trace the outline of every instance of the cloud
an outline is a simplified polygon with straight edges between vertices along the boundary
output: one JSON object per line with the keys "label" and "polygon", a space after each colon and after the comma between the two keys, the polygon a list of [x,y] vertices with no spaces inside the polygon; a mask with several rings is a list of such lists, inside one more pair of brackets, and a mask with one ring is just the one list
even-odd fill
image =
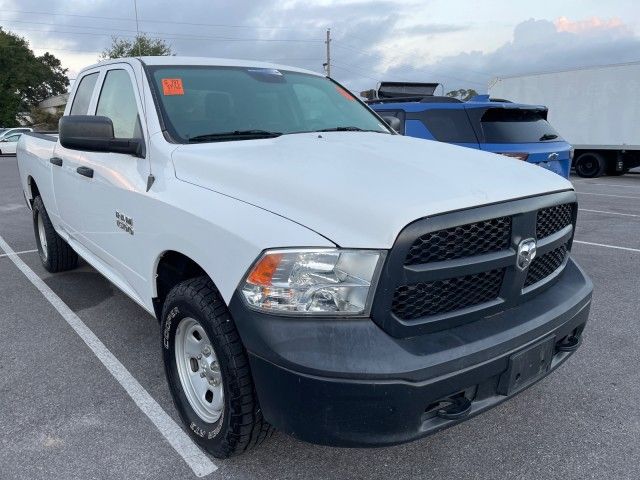
{"label": "cloud", "polygon": [[640,39],[629,26],[616,20],[602,21],[592,19],[581,21],[559,20],[555,22],[530,19],[515,26],[512,39],[493,51],[472,50],[443,58],[435,62],[417,68],[410,64],[399,65],[379,73],[382,78],[390,80],[399,79],[443,82],[447,91],[459,88],[473,88],[481,92],[486,92],[488,82],[496,76],[555,70],[586,66],[637,61],[640,48]]}
{"label": "cloud", "polygon": [[601,19],[595,16],[585,20],[573,21],[564,16],[557,19],[554,23],[558,32],[563,32],[580,33],[601,30],[621,30],[626,33],[629,32],[629,28],[619,18]]}
{"label": "cloud", "polygon": [[409,36],[416,35],[427,35],[447,33],[458,32],[469,29],[468,25],[440,24],[416,24],[418,25],[403,26],[397,29],[397,34]]}
{"label": "cloud", "polygon": [[[442,81],[447,90],[470,87],[483,92],[492,76],[637,60],[640,40],[628,23],[616,18],[591,17],[586,19],[561,17],[554,20],[526,20],[514,26],[511,39],[492,51],[484,47],[483,39],[493,35],[488,26],[474,20],[435,22],[428,8],[435,0],[215,0],[192,0],[187,8],[177,8],[174,0],[156,0],[152,2],[138,2],[141,31],[166,39],[177,54],[265,60],[321,71],[325,56],[325,30],[331,26],[332,44],[332,76],[354,91],[371,88],[380,80]],[[73,78],[79,69],[96,61],[100,52],[110,44],[112,35],[133,36],[136,28],[131,0],[49,0],[45,7],[41,0],[0,0],[3,27],[26,36],[34,47],[45,47],[61,59]],[[48,15],[29,13],[45,11],[72,15]],[[458,7],[448,2],[454,11]]]}

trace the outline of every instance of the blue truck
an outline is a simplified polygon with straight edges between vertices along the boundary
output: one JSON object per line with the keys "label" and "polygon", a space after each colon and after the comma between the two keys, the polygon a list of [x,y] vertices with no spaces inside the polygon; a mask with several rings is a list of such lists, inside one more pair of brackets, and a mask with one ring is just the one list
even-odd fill
{"label": "blue truck", "polygon": [[478,95],[465,102],[452,97],[433,95],[439,83],[381,82],[376,92],[376,97],[365,102],[399,133],[410,136],[449,143],[505,155],[535,164],[568,178],[574,149],[553,128],[547,121],[548,110],[545,106],[520,104],[501,99],[493,99],[486,95]]}

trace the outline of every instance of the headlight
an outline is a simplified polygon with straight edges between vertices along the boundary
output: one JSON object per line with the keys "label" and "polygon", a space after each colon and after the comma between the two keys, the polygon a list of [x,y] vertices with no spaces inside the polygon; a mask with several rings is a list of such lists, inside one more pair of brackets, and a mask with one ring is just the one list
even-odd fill
{"label": "headlight", "polygon": [[246,277],[242,290],[244,297],[250,306],[267,312],[276,313],[355,315],[368,314],[380,267],[385,252],[366,250],[319,249],[281,249],[265,251]]}

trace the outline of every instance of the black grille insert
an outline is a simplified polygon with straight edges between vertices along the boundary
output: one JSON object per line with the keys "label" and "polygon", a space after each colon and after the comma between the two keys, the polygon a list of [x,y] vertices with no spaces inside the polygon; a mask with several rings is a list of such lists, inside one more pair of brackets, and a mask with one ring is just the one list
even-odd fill
{"label": "black grille insert", "polygon": [[482,254],[506,250],[509,246],[511,239],[511,217],[500,217],[492,219],[453,227],[425,234],[419,237],[414,241],[407,254],[404,265],[411,265],[462,258]]}
{"label": "black grille insert", "polygon": [[529,267],[524,287],[531,286],[547,277],[557,270],[563,263],[568,253],[567,245],[565,244],[539,257],[535,258]]}
{"label": "black grille insert", "polygon": [[497,299],[501,288],[505,269],[497,269],[495,270],[437,281],[420,283],[398,287],[395,291],[392,306],[392,312],[398,317],[405,320],[410,320],[432,315],[446,313],[491,301]]}
{"label": "black grille insert", "polygon": [[549,236],[561,230],[572,223],[573,217],[573,210],[575,207],[575,203],[567,203],[539,210],[537,214],[536,231],[536,238],[541,239]]}

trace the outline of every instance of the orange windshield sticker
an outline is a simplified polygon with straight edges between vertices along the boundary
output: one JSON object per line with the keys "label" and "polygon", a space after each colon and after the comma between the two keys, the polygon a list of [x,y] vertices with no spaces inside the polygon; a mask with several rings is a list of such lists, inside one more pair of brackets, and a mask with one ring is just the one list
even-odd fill
{"label": "orange windshield sticker", "polygon": [[166,78],[162,79],[162,83],[163,93],[165,96],[180,95],[184,95],[184,90],[183,86],[182,79],[177,78],[172,79]]}
{"label": "orange windshield sticker", "polygon": [[355,99],[350,93],[343,88],[339,86],[336,85],[336,89],[342,96],[351,101],[354,101]]}

